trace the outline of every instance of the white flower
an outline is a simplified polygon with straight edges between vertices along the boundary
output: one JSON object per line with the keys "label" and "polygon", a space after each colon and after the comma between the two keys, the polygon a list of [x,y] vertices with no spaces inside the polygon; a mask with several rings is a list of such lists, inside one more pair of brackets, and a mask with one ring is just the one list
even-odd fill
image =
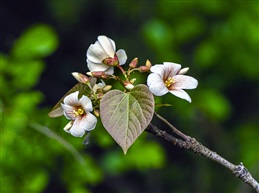
{"label": "white flower", "polygon": [[95,127],[97,122],[97,118],[92,114],[91,115],[90,111],[93,111],[92,103],[90,99],[86,96],[83,95],[79,100],[78,97],[79,91],[74,92],[68,95],[64,98],[64,104],[60,103],[64,111],[63,112],[66,118],[70,120],[72,120],[65,126],[64,130],[69,133],[76,137],[82,137],[85,133],[87,131],[93,130]]}
{"label": "white flower", "polygon": [[116,49],[115,42],[111,39],[105,36],[98,36],[98,41],[95,42],[95,44],[91,44],[87,51],[87,63],[88,67],[91,72],[96,71],[103,71],[107,74],[113,74],[114,72],[114,67],[103,63],[104,58],[105,59],[111,59],[116,62],[120,65],[122,65],[126,63],[127,57],[126,52],[122,49],[121,49],[116,52]]}
{"label": "white flower", "polygon": [[162,64],[152,66],[150,70],[152,73],[148,76],[147,83],[149,87],[149,89],[153,94],[157,96],[161,96],[169,92],[174,95],[178,97],[186,100],[191,103],[191,99],[189,95],[183,90],[181,89],[193,89],[197,87],[198,83],[198,81],[194,78],[189,76],[183,75],[182,74],[186,73],[188,69],[186,68],[181,70],[181,65],[179,64],[168,62],[164,62],[162,66]]}

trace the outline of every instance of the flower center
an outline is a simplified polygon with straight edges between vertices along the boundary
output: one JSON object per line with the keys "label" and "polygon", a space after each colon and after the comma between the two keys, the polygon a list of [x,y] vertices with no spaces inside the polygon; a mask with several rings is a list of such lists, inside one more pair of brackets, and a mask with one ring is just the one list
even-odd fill
{"label": "flower center", "polygon": [[76,116],[80,116],[84,114],[84,111],[81,107],[79,108],[78,109],[73,111],[74,115]]}
{"label": "flower center", "polygon": [[170,87],[171,85],[175,83],[175,81],[173,77],[169,77],[165,80],[164,84],[165,82],[166,87]]}

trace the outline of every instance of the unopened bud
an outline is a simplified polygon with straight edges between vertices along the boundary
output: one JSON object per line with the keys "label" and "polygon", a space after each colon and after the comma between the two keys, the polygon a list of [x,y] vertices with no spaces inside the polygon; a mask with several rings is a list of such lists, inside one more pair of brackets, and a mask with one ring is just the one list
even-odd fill
{"label": "unopened bud", "polygon": [[105,92],[109,92],[107,91],[111,90],[112,86],[111,85],[107,85],[103,87],[103,91]]}
{"label": "unopened bud", "polygon": [[149,67],[149,70],[152,66],[152,65],[150,61],[148,60],[146,60],[146,62],[145,66],[148,67]]}
{"label": "unopened bud", "polygon": [[134,87],[134,85],[129,82],[124,82],[124,87],[129,90],[132,90]]}
{"label": "unopened bud", "polygon": [[89,83],[89,78],[86,76],[82,74],[77,72],[73,72],[72,74],[75,79],[79,82],[85,84]]}
{"label": "unopened bud", "polygon": [[133,85],[136,80],[136,78],[134,78],[130,80],[130,84],[131,82]]}
{"label": "unopened bud", "polygon": [[188,67],[181,69],[177,74],[181,75],[186,74],[189,69]]}
{"label": "unopened bud", "polygon": [[146,66],[140,66],[139,69],[140,72],[148,72],[150,69],[150,67]]}
{"label": "unopened bud", "polygon": [[129,65],[130,68],[135,68],[137,66],[138,62],[138,58],[134,58]]}
{"label": "unopened bud", "polygon": [[103,71],[94,71],[92,72],[87,72],[86,74],[90,76],[96,77],[97,78],[101,78],[101,76],[105,75],[105,72]]}
{"label": "unopened bud", "polygon": [[69,133],[70,128],[73,126],[73,121],[70,121],[64,128],[63,130]]}
{"label": "unopened bud", "polygon": [[100,114],[99,110],[95,109],[94,108],[93,114],[97,117],[101,116],[100,115]]}

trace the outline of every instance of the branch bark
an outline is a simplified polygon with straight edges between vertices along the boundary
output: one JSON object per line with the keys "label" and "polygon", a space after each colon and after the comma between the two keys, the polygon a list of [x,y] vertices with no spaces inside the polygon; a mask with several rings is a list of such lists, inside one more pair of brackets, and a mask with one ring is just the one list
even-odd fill
{"label": "branch bark", "polygon": [[149,125],[146,131],[157,136],[157,137],[162,138],[168,141],[174,145],[180,148],[183,148],[191,151],[199,155],[214,161],[227,168],[238,178],[239,178],[244,182],[251,186],[253,188],[259,193],[259,183],[253,178],[251,174],[248,170],[243,164],[242,161],[240,164],[236,165],[233,164],[224,158],[219,155],[215,152],[212,151],[203,145],[194,138],[191,137],[185,134],[180,131],[157,113],[155,113],[156,117],[157,117],[169,126],[176,135],[180,137],[180,138],[175,137],[172,135],[163,130],[158,129],[156,126],[151,123]]}

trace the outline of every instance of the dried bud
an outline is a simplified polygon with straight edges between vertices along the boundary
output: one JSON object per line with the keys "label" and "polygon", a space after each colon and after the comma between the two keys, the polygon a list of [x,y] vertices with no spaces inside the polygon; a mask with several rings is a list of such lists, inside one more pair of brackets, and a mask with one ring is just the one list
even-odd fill
{"label": "dried bud", "polygon": [[140,72],[148,72],[150,69],[150,67],[146,66],[140,66],[139,69]]}
{"label": "dried bud", "polygon": [[152,66],[152,65],[150,61],[148,60],[146,60],[146,65],[144,66],[149,67],[149,70]]}
{"label": "dried bud", "polygon": [[181,69],[177,74],[181,75],[186,74],[189,69],[188,67]]}
{"label": "dried bud", "polygon": [[79,82],[85,84],[89,83],[89,78],[86,76],[82,74],[77,72],[73,72],[72,74],[75,79]]}
{"label": "dried bud", "polygon": [[135,68],[137,66],[138,62],[138,58],[134,58],[129,65],[130,68]]}

